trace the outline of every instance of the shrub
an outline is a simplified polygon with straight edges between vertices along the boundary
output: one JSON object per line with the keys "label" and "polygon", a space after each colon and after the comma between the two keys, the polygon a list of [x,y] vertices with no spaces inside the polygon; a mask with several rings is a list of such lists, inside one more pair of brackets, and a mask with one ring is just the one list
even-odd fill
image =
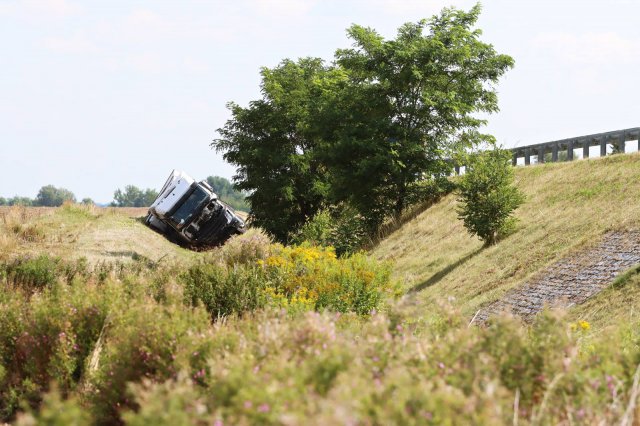
{"label": "shrub", "polygon": [[254,265],[257,260],[264,259],[269,255],[271,248],[270,240],[267,236],[254,229],[250,229],[247,233],[233,238],[222,247],[214,251],[214,258],[221,264],[231,267],[238,265]]}
{"label": "shrub", "polygon": [[193,265],[181,276],[181,280],[184,284],[184,301],[190,305],[196,305],[201,302],[214,319],[234,313],[240,313],[256,309],[264,305],[263,291],[265,284],[259,269],[252,265],[226,268],[213,264],[202,264]]}
{"label": "shrub", "polygon": [[138,297],[132,306],[112,313],[105,333],[103,346],[99,354],[99,362],[95,370],[91,371],[89,380],[93,390],[89,396],[97,422],[105,424],[112,424],[118,419],[121,410],[137,408],[135,402],[127,391],[128,384],[143,380],[162,381],[176,377],[180,371],[185,370],[197,381],[205,380],[208,368],[205,361],[209,354],[211,337],[207,331],[209,321],[206,312],[199,310],[188,310],[180,305],[159,306],[150,300],[146,301]]}
{"label": "shrub", "polygon": [[355,312],[363,315],[381,307],[384,297],[396,294],[397,288],[390,282],[390,265],[381,264],[361,254],[337,259],[333,247],[323,248],[306,245],[287,247],[274,245],[269,249],[271,254],[263,260],[259,259],[253,264],[237,264],[227,267],[209,263],[200,263],[192,266],[179,277],[184,286],[184,301],[190,305],[203,304],[214,319],[236,313],[242,313],[267,306],[286,309],[291,312],[328,309],[341,312]]}
{"label": "shrub", "polygon": [[466,173],[462,178],[459,185],[459,199],[460,205],[458,213],[469,233],[476,235],[488,245],[495,244],[500,237],[505,235],[513,228],[515,221],[511,214],[524,202],[524,196],[513,184],[514,177],[512,168],[510,164],[511,155],[508,150],[494,149],[482,152],[469,156]]}
{"label": "shrub", "polygon": [[16,259],[15,261],[4,266],[9,282],[28,291],[33,291],[51,286],[55,283],[61,272],[60,267],[61,262],[60,258],[52,258],[47,255],[41,255],[35,258],[24,258]]}
{"label": "shrub", "polygon": [[187,425],[191,424],[206,425],[216,425],[215,420],[212,419],[204,398],[200,395],[199,389],[195,387],[194,383],[188,375],[180,373],[176,379],[172,379],[159,383],[146,379],[139,383],[131,384],[129,388],[135,403],[140,408],[136,411],[130,410],[125,412],[122,417],[127,425],[136,426],[144,426],[152,424],[159,425]]}
{"label": "shrub", "polygon": [[90,275],[89,266],[86,258],[80,258],[74,261],[64,261],[57,257],[50,257],[45,254],[35,258],[25,257],[16,259],[12,262],[7,263],[0,265],[0,276],[4,274],[11,285],[21,288],[29,293],[52,286],[59,279],[63,278],[67,283],[71,283],[76,277],[82,277],[86,278]]}
{"label": "shrub", "polygon": [[304,224],[293,238],[294,244],[301,244],[305,242],[313,245],[328,246],[334,247],[335,251],[338,256],[343,256],[352,254],[363,248],[366,243],[370,241],[371,232],[362,216],[354,209],[345,204],[331,209],[324,209],[320,211],[312,218]]}
{"label": "shrub", "polygon": [[60,426],[80,426],[92,424],[92,419],[90,411],[86,410],[75,397],[64,399],[61,394],[56,388],[44,395],[42,404],[36,412],[23,414],[19,416],[16,422],[16,426],[30,426],[37,425]]}
{"label": "shrub", "polygon": [[51,382],[57,383],[61,392],[65,394],[74,388],[83,375],[84,361],[98,338],[111,302],[109,292],[102,289],[89,288],[85,283],[69,286],[58,283],[46,289],[37,296],[26,297],[19,292],[3,291],[0,296],[0,364],[4,366],[6,372],[0,379],[0,405],[1,417],[5,418],[13,414],[21,401],[34,408],[39,404],[42,392],[47,390]]}
{"label": "shrub", "polygon": [[327,309],[340,312],[353,312],[364,315],[380,307],[385,296],[394,295],[397,288],[390,282],[390,268],[388,264],[382,264],[368,258],[363,254],[337,259],[333,247],[326,248],[302,245],[289,247],[278,246],[273,255],[267,258],[264,262],[260,262],[266,283],[265,293],[269,304],[291,310],[320,310]]}

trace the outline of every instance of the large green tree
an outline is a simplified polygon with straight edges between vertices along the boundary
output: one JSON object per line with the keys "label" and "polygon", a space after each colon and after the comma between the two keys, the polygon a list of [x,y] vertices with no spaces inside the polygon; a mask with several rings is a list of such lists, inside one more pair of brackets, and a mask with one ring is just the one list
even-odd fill
{"label": "large green tree", "polygon": [[485,122],[476,115],[498,111],[497,96],[494,85],[513,64],[512,58],[497,53],[492,46],[480,40],[481,31],[474,28],[481,8],[477,6],[467,12],[448,8],[431,19],[402,25],[395,39],[385,40],[375,30],[354,25],[348,31],[354,47],[336,51],[336,64],[328,65],[319,59],[286,60],[274,69],[262,69],[262,97],[245,108],[230,103],[232,117],[219,132],[220,136],[211,146],[224,153],[225,159],[239,168],[234,179],[238,188],[247,192],[256,224],[281,241],[287,241],[292,233],[326,205],[344,203],[353,206],[373,229],[389,216],[401,214],[407,205],[419,198],[425,180],[446,178],[452,168],[452,159],[467,148],[490,137],[480,134],[478,130]]}
{"label": "large green tree", "polygon": [[266,230],[271,236],[282,242],[289,240],[290,234],[316,213],[326,201],[328,193],[328,179],[326,168],[320,161],[316,153],[318,146],[331,134],[331,126],[325,126],[328,114],[325,108],[345,78],[341,71],[325,64],[321,59],[305,58],[296,62],[285,60],[273,69],[263,68],[261,85],[262,99],[251,102],[246,109],[232,102],[228,106],[232,115],[223,128],[219,129],[220,138],[213,140],[212,147],[224,153],[224,159],[238,167],[234,178],[237,189],[247,192],[254,223]]}
{"label": "large green tree", "polygon": [[75,195],[69,190],[62,188],[57,188],[52,185],[48,185],[42,187],[39,191],[34,201],[34,205],[41,206],[51,206],[55,207],[60,206],[66,201],[75,202],[76,200]]}
{"label": "large green tree", "polygon": [[401,26],[394,40],[386,40],[372,29],[354,25],[347,31],[354,44],[353,48],[338,50],[336,55],[338,63],[349,75],[350,82],[344,117],[336,142],[328,152],[327,163],[332,170],[334,192],[341,198],[347,199],[373,221],[381,221],[388,212],[398,216],[419,194],[419,182],[427,178],[439,178],[449,173],[452,164],[447,159],[454,158],[457,152],[485,139],[477,130],[486,121],[477,117],[477,113],[490,113],[499,110],[494,84],[514,64],[511,57],[497,53],[491,45],[480,41],[481,31],[474,28],[480,12],[479,4],[468,12],[445,8],[439,16]]}

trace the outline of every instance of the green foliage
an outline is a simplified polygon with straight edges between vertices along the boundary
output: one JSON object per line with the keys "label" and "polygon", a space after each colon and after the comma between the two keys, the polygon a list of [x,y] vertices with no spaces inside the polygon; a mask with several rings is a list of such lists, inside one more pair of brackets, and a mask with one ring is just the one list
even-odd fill
{"label": "green foliage", "polygon": [[225,178],[217,176],[209,176],[206,180],[209,185],[213,188],[213,192],[217,194],[220,199],[231,206],[233,209],[248,212],[249,210],[249,205],[246,200],[246,194],[242,192],[235,190],[229,180]]}
{"label": "green foliage", "polygon": [[220,266],[202,263],[189,268],[181,277],[184,284],[184,292],[185,302],[192,305],[202,304],[214,319],[234,313],[242,313],[264,306],[263,297],[264,282],[256,267],[236,267],[227,269]]}
{"label": "green foliage", "polygon": [[143,190],[133,185],[126,185],[124,191],[117,189],[114,193],[114,200],[111,204],[116,207],[149,207],[157,197],[158,193],[154,190],[149,188],[145,190]]}
{"label": "green foliage", "polygon": [[61,206],[65,201],[76,202],[75,196],[72,192],[66,189],[62,188],[57,188],[52,185],[48,185],[41,188],[38,193],[35,199],[33,204],[37,206],[45,206],[56,207]]}
{"label": "green foliage", "polygon": [[[562,424],[570,421],[583,424],[620,424],[634,392],[634,374],[640,361],[640,338],[638,323],[616,323],[613,331],[589,334],[590,324],[584,321],[569,324],[561,314],[545,311],[528,327],[511,318],[496,317],[485,327],[468,327],[468,318],[444,304],[418,317],[403,303],[374,304],[378,294],[388,291],[388,268],[360,255],[337,260],[331,250],[305,246],[256,250],[257,240],[249,250],[234,249],[229,258],[238,253],[255,253],[217,267],[237,277],[252,270],[264,283],[264,304],[287,309],[257,310],[211,322],[210,313],[184,302],[183,286],[171,278],[179,275],[178,269],[154,269],[144,262],[124,269],[114,266],[105,282],[98,282],[96,270],[76,277],[68,284],[58,281],[36,293],[18,291],[0,274],[0,420],[24,424],[122,424],[256,424],[305,423],[310,417],[323,424],[512,424],[515,417],[521,424]],[[212,264],[196,264],[203,281],[214,275]],[[157,299],[153,294],[161,276],[166,296]],[[383,305],[385,314],[370,311]]]}
{"label": "green foliage", "polygon": [[398,218],[418,189],[417,184],[425,177],[441,177],[449,173],[450,165],[445,160],[464,148],[487,139],[476,130],[486,122],[475,117],[477,112],[494,112],[498,110],[497,95],[493,85],[514,64],[509,56],[498,54],[491,45],[479,40],[480,31],[474,29],[481,7],[476,6],[468,12],[445,8],[438,17],[401,26],[394,40],[385,40],[374,30],[356,25],[347,30],[355,48],[337,50],[336,59],[350,77],[349,93],[346,97],[345,111],[353,111],[338,130],[340,136],[328,152],[327,166],[332,170],[333,188],[339,198],[348,200],[374,225],[379,225],[391,213]]}
{"label": "green foliage", "polygon": [[33,258],[18,258],[11,262],[0,265],[0,271],[2,271],[6,281],[10,285],[30,293],[39,290],[51,287],[59,280],[70,283],[77,277],[87,277],[89,273],[86,259],[82,258],[75,261],[66,262],[57,257],[50,257],[46,254]]}
{"label": "green foliage", "polygon": [[338,207],[321,210],[301,227],[298,232],[293,238],[293,242],[300,244],[307,242],[313,245],[329,246],[334,247],[338,256],[350,255],[362,249],[365,244],[369,242],[371,230],[368,228],[367,221],[353,208],[345,204]]}
{"label": "green foliage", "polygon": [[158,383],[147,379],[139,383],[135,383],[130,386],[130,390],[139,409],[125,412],[122,417],[127,425],[136,426],[159,425],[187,425],[191,424],[206,425],[216,425],[205,403],[206,399],[199,390],[188,375],[179,373],[177,378]]}
{"label": "green foliage", "polygon": [[86,205],[95,205],[95,203],[91,198],[87,197],[82,199],[81,204]]}
{"label": "green foliage", "polygon": [[421,179],[441,179],[449,174],[451,167],[447,159],[462,149],[488,139],[476,130],[486,122],[476,115],[498,111],[497,96],[494,85],[514,63],[509,56],[498,54],[491,45],[479,40],[480,32],[474,28],[481,9],[478,5],[468,12],[445,8],[439,16],[401,26],[395,39],[385,40],[373,30],[355,25],[347,31],[355,48],[337,50],[335,64],[330,66],[317,59],[285,60],[275,69],[262,69],[262,99],[251,102],[246,109],[230,103],[232,117],[218,133],[222,136],[211,144],[216,150],[224,152],[224,158],[239,168],[235,178],[238,188],[250,192],[248,196],[255,222],[280,242],[286,242],[323,207],[345,202],[354,207],[365,219],[370,230],[374,230],[390,216],[398,217],[409,204],[419,198]]}
{"label": "green foliage", "polygon": [[273,69],[263,68],[261,85],[262,99],[251,102],[246,109],[230,102],[228,106],[233,117],[218,132],[221,136],[211,144],[216,150],[224,152],[224,159],[238,167],[234,180],[238,189],[250,194],[246,197],[250,204],[253,223],[262,228],[271,236],[281,242],[287,242],[291,233],[317,212],[326,200],[328,193],[326,170],[315,154],[321,141],[329,136],[331,129],[329,122],[324,122],[327,115],[325,109],[332,100],[337,87],[344,79],[340,71],[323,63],[321,59],[305,58],[295,62],[286,60]]}
{"label": "green foliage", "polygon": [[337,259],[333,247],[323,247],[303,246],[276,247],[273,254],[264,261],[258,261],[262,268],[262,276],[266,286],[264,291],[269,305],[287,309],[291,311],[322,310],[327,309],[340,312],[354,312],[361,315],[366,315],[381,307],[385,298],[395,296],[398,290],[390,280],[391,271],[389,265],[367,258],[363,253]]}
{"label": "green foliage", "polygon": [[460,206],[458,210],[459,218],[463,220],[465,226],[470,233],[476,235],[488,245],[495,244],[499,237],[508,233],[514,224],[513,212],[524,202],[524,195],[514,185],[513,168],[510,163],[511,155],[509,150],[493,149],[468,156],[466,173],[462,178],[459,185],[459,198]]}
{"label": "green foliage", "polygon": [[42,405],[37,412],[21,415],[16,422],[16,426],[31,426],[36,425],[59,426],[84,426],[92,423],[91,413],[86,410],[77,399],[73,397],[64,399],[60,391],[54,388],[43,397]]}
{"label": "green foliage", "polygon": [[34,200],[30,199],[32,198],[17,196],[15,196],[11,198],[4,198],[0,197],[0,206],[30,206],[34,205]]}
{"label": "green foliage", "polygon": [[105,343],[100,354],[100,362],[96,370],[91,374],[90,383],[95,389],[91,396],[95,416],[99,423],[109,424],[118,418],[120,410],[135,408],[135,403],[126,391],[129,382],[137,382],[143,379],[161,381],[176,377],[180,368],[188,369],[194,378],[205,377],[196,373],[206,371],[207,367],[205,361],[209,353],[209,336],[206,330],[209,322],[204,312],[197,310],[187,310],[179,305],[162,306],[142,300],[138,297],[138,301],[127,309],[114,312],[109,319],[108,332],[105,337]]}
{"label": "green foliage", "polygon": [[184,285],[184,302],[191,305],[202,304],[215,320],[233,314],[241,314],[268,306],[286,309],[291,312],[328,309],[341,312],[354,312],[365,315],[381,307],[385,296],[395,295],[395,288],[390,281],[390,269],[388,265],[378,263],[360,254],[337,260],[333,248],[322,248],[307,246],[284,247],[276,245],[269,249],[269,254],[251,263],[233,263],[228,267],[207,263],[193,265],[180,277]]}
{"label": "green foliage", "polygon": [[68,286],[56,285],[44,290],[39,297],[29,297],[12,289],[10,293],[4,288],[0,297],[0,361],[9,373],[5,375],[0,383],[0,411],[5,418],[13,413],[20,404],[25,403],[33,408],[40,403],[42,392],[46,391],[51,382],[55,382],[65,393],[76,386],[83,372],[83,363],[100,332],[105,316],[105,296],[93,288],[87,288],[86,283],[80,285]]}

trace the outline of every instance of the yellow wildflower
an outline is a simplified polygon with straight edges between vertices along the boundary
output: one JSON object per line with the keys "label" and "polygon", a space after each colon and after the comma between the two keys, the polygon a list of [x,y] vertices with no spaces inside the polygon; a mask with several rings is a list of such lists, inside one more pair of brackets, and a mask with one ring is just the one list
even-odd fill
{"label": "yellow wildflower", "polygon": [[582,320],[578,322],[578,324],[582,330],[586,330],[585,331],[590,329],[590,323],[586,321]]}

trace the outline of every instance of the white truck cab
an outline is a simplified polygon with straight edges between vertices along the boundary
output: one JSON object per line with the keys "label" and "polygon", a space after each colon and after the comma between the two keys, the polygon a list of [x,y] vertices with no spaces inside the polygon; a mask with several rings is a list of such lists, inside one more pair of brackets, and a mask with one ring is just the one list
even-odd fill
{"label": "white truck cab", "polygon": [[173,170],[171,174],[160,191],[158,196],[150,207],[145,223],[152,228],[172,239],[184,244],[195,246],[206,246],[221,245],[234,234],[245,233],[245,222],[236,215],[232,208],[220,200],[206,181],[197,182],[183,171]]}

